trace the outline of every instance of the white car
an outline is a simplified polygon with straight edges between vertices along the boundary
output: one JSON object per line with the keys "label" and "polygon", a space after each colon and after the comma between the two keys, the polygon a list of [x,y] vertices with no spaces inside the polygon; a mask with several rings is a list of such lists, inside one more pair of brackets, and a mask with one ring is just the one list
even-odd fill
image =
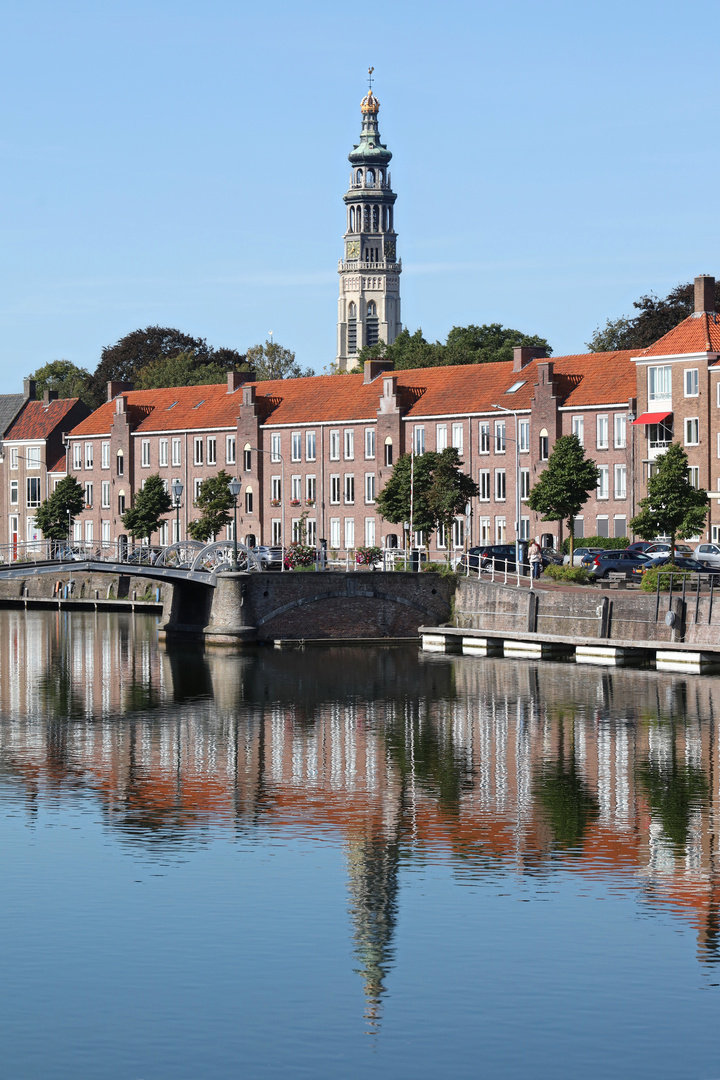
{"label": "white car", "polygon": [[695,549],[695,558],[705,562],[714,567],[720,568],[720,545],[712,543],[705,543],[698,545]]}
{"label": "white car", "polygon": [[[582,566],[582,560],[584,556],[591,553],[596,554],[603,550],[598,548],[580,547],[575,546],[573,554],[573,566],[578,567]],[[569,553],[564,556],[563,561],[563,565],[569,565],[570,559]]]}

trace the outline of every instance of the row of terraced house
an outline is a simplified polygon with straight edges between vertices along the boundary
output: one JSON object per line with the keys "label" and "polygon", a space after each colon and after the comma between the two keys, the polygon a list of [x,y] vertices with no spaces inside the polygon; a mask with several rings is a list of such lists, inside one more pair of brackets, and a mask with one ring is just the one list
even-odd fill
{"label": "row of terraced house", "polygon": [[[243,482],[238,502],[238,536],[247,543],[287,544],[300,540],[342,551],[367,546],[402,547],[408,539],[436,556],[477,544],[516,539],[516,483],[520,489],[520,535],[558,546],[563,537],[563,523],[542,522],[526,502],[559,436],[575,432],[599,468],[600,482],[576,522],[576,536],[600,535],[625,540],[657,457],[674,440],[687,450],[692,482],[720,497],[720,323],[714,309],[714,278],[700,277],[695,282],[695,313],[648,349],[547,358],[536,349],[516,347],[513,362],[394,371],[386,360],[366,361],[363,373],[258,382],[251,373],[230,372],[226,384],[137,391],[125,384],[109,383],[107,402],[92,413],[75,399],[37,401],[28,381],[23,395],[7,395],[0,400],[3,545],[37,540],[35,509],[63,475],[72,474],[85,486],[86,507],[74,522],[73,541],[100,548],[126,539],[122,516],[149,475],[159,473],[169,488],[176,479],[184,484],[180,513],[169,515],[157,541],[167,544],[186,537],[189,522],[200,514],[194,503],[201,481],[223,469]],[[382,520],[375,502],[400,455],[412,450],[418,453],[455,446],[480,492],[449,535],[403,537],[403,526]],[[717,498],[712,498],[705,538],[716,541],[720,535]]]}

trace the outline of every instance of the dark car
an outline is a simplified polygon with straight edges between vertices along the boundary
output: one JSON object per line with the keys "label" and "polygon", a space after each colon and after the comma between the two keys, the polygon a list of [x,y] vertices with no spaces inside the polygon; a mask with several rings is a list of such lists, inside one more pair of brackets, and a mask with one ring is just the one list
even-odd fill
{"label": "dark car", "polygon": [[636,570],[650,561],[647,556],[640,552],[624,549],[620,550],[605,550],[593,556],[588,556],[583,560],[583,564],[595,580],[607,578],[610,573],[624,573],[626,577],[632,577]]}
{"label": "dark car", "polygon": [[626,550],[633,551],[638,551],[644,553],[648,550],[647,549],[653,546],[653,542],[645,541],[637,541],[627,546]]}
{"label": "dark car", "polygon": [[[715,577],[720,577],[720,569],[706,562],[694,558],[676,555],[675,561],[674,565],[683,570],[698,573],[711,575]],[[640,574],[650,569],[662,568],[670,563],[670,557],[667,555],[651,558],[643,564]]]}
{"label": "dark car", "polygon": [[[482,545],[471,547],[458,566],[464,569],[469,566],[470,570],[477,570],[479,565],[482,570],[504,573],[506,571],[512,573],[516,573],[516,546],[514,542],[504,544]],[[558,557],[554,549],[543,548],[542,562],[543,568],[551,562],[562,561],[562,556]],[[524,540],[523,545],[525,555],[524,572],[529,573],[529,564],[527,560],[528,543]]]}
{"label": "dark car", "polygon": [[563,565],[564,561],[564,557],[562,553],[557,551],[553,548],[549,547],[542,547],[541,550],[543,558],[543,566],[546,566],[550,564],[557,565]]}

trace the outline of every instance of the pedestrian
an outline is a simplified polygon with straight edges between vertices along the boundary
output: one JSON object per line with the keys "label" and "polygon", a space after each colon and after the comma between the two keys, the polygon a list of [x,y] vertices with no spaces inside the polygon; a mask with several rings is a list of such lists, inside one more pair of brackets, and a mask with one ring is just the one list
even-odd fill
{"label": "pedestrian", "polygon": [[536,537],[530,545],[528,550],[528,554],[531,570],[532,577],[536,579],[540,577],[542,566],[542,551],[539,542],[539,538]]}

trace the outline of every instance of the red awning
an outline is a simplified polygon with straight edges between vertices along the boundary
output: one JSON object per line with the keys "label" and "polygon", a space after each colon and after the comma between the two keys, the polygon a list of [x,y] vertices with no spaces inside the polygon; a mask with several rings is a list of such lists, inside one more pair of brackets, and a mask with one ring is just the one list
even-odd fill
{"label": "red awning", "polygon": [[670,416],[672,416],[672,411],[666,411],[668,412],[644,413],[631,423],[637,425],[641,425],[658,424]]}

